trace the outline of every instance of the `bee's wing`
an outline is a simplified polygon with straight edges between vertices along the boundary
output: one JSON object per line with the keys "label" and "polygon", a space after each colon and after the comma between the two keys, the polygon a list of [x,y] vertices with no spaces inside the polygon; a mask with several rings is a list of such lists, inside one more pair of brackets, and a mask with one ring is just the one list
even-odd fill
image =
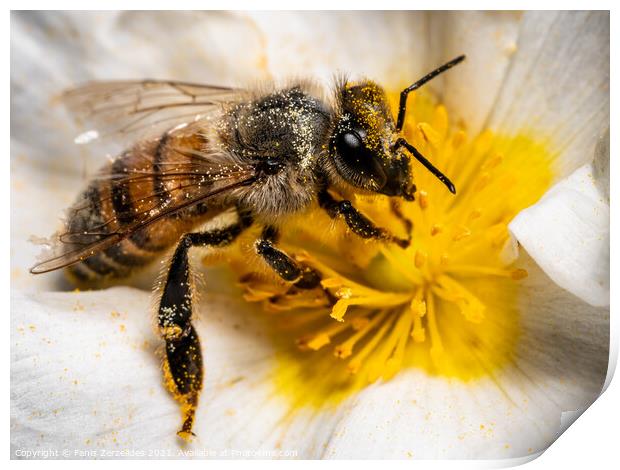
{"label": "bee's wing", "polygon": [[101,81],[91,82],[65,92],[60,98],[74,114],[86,131],[75,139],[77,143],[87,143],[98,138],[112,135],[129,134],[137,132],[157,134],[178,125],[190,123],[208,116],[220,105],[238,100],[243,91],[242,89],[198,84],[178,81],[156,80],[142,80],[140,81]]}
{"label": "bee's wing", "polygon": [[[166,193],[171,196],[163,205],[160,200],[160,194],[156,192],[146,194],[141,198],[139,210],[129,209],[127,213],[116,213],[113,219],[104,222],[94,229],[74,232],[67,230],[57,233],[51,243],[51,252],[48,257],[31,268],[30,273],[39,274],[63,268],[79,262],[116,244],[130,235],[166,217],[205,201],[213,197],[253,183],[256,179],[256,172],[253,166],[244,166],[236,164],[226,168],[218,167],[219,176],[209,178],[209,184],[205,184],[203,175],[189,175],[172,171],[159,176],[164,180],[179,180],[180,184]],[[151,176],[142,172],[127,175],[109,175],[109,178],[128,187],[141,184]],[[125,217],[132,222],[128,224],[118,224]],[[191,198],[172,196],[188,194],[191,190]],[[108,230],[110,226],[120,228],[113,231]],[[86,208],[76,207],[74,212]],[[178,179],[181,174],[182,180]]]}

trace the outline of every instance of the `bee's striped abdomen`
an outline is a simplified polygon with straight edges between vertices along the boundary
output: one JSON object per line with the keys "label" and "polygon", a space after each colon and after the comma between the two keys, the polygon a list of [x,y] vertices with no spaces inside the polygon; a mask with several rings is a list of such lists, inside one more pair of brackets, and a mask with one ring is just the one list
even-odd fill
{"label": "bee's striped abdomen", "polygon": [[166,207],[176,198],[189,198],[195,187],[194,180],[185,176],[171,177],[171,167],[185,168],[191,164],[191,157],[186,157],[175,151],[173,146],[204,146],[204,140],[198,136],[172,136],[165,133],[160,139],[136,145],[105,167],[100,177],[92,181],[74,206],[70,209],[67,225],[69,232],[77,238],[86,237],[91,242],[94,237],[119,232],[127,233],[118,243],[99,252],[68,268],[70,275],[80,282],[96,281],[107,278],[116,279],[126,277],[159,258],[176,243],[182,234],[187,232],[199,222],[208,218],[212,212],[202,204],[180,213],[164,217],[142,228],[133,229],[139,221],[144,219],[148,214]]}

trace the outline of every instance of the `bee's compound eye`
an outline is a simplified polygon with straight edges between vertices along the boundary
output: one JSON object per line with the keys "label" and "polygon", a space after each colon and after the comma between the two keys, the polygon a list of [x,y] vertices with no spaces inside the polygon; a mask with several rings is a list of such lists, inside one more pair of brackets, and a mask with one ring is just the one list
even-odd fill
{"label": "bee's compound eye", "polygon": [[337,151],[343,159],[350,161],[355,160],[359,157],[359,152],[363,146],[362,140],[358,133],[349,131],[350,132],[344,132],[338,135],[336,141],[336,145]]}
{"label": "bee's compound eye", "polygon": [[381,167],[379,155],[367,148],[363,141],[364,131],[355,129],[357,130],[349,130],[337,134],[334,141],[335,151],[335,160],[336,166],[341,176],[358,186],[374,190],[382,187],[386,182],[386,176]]}

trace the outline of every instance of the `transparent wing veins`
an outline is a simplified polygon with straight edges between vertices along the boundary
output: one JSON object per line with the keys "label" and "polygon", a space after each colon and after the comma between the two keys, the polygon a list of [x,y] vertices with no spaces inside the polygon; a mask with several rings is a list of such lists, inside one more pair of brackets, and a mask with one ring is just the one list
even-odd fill
{"label": "transparent wing veins", "polygon": [[164,80],[144,80],[140,81],[113,81],[91,82],[66,92],[62,96],[62,100],[73,113],[88,126],[92,125],[101,138],[114,134],[126,134],[151,128],[154,132],[164,126],[173,127],[179,124],[193,122],[207,116],[221,104],[236,100],[242,90],[228,87],[198,84],[187,82]]}

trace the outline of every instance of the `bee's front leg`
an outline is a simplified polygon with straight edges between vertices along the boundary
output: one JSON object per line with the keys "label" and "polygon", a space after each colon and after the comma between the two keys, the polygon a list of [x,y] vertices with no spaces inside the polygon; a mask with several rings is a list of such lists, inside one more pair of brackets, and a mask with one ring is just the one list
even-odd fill
{"label": "bee's front leg", "polygon": [[365,239],[375,239],[382,240],[394,243],[403,248],[409,247],[411,240],[411,235],[406,239],[397,237],[386,230],[376,226],[353,206],[351,202],[347,200],[337,201],[324,189],[319,194],[319,206],[326,210],[330,217],[335,218],[342,215],[348,227],[357,235]]}
{"label": "bee's front leg", "polygon": [[225,229],[199,233],[188,233],[182,237],[171,259],[158,310],[158,322],[160,333],[165,342],[164,378],[167,386],[181,406],[183,417],[183,424],[178,434],[186,440],[193,434],[192,429],[199,395],[202,388],[203,374],[203,363],[199,337],[191,322],[193,289],[188,253],[189,249],[194,246],[223,246],[232,242],[252,221],[245,217],[235,224]]}

